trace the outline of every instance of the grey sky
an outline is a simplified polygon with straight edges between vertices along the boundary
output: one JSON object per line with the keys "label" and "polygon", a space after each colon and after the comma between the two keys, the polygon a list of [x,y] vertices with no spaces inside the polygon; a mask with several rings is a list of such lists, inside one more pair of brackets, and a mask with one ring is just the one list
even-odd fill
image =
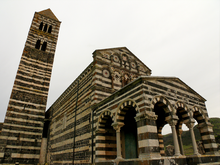
{"label": "grey sky", "polygon": [[0,2],[0,18],[1,22],[0,31],[0,75],[1,79],[0,86],[0,122],[3,122],[17,70],[33,16],[35,11],[40,11],[50,8],[62,23],[60,30],[50,86],[47,108],[54,102],[71,83],[89,64],[92,60],[92,52],[97,49],[127,46],[126,47],[132,52],[152,70],[152,75],[157,76],[174,76],[179,78],[192,88],[207,100],[206,105],[210,117],[220,117],[219,105],[220,97],[220,80],[219,37],[219,22],[220,0],[211,0],[207,1],[195,0],[190,1],[184,0],[156,0],[152,1],[142,0],[108,0],[92,0],[59,1],[49,0],[39,1],[26,1],[24,0],[16,1],[9,0]]}

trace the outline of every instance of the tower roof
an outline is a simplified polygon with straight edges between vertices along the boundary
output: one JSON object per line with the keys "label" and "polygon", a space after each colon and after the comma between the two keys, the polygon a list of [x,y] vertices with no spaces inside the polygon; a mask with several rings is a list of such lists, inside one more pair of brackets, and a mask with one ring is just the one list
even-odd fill
{"label": "tower roof", "polygon": [[49,7],[48,9],[38,12],[37,13],[41,14],[52,19],[59,21],[52,11],[51,10]]}

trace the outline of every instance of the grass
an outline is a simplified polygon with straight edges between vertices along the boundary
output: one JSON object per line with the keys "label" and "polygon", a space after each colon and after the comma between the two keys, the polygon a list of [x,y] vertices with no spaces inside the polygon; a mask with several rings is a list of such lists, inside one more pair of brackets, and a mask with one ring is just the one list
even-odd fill
{"label": "grass", "polygon": [[191,146],[187,145],[183,145],[185,155],[193,155],[193,147],[190,145]]}

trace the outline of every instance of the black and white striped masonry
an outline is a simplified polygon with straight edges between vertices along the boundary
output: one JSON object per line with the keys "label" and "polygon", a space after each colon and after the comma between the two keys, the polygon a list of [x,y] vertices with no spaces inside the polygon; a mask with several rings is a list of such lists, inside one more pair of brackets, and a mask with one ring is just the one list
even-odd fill
{"label": "black and white striped masonry", "polygon": [[39,161],[40,152],[42,135],[44,123],[46,105],[49,87],[53,64],[55,51],[57,42],[60,25],[61,22],[55,16],[50,9],[49,9],[35,13],[33,18],[27,38],[14,83],[7,110],[0,138],[0,164],[37,164]]}

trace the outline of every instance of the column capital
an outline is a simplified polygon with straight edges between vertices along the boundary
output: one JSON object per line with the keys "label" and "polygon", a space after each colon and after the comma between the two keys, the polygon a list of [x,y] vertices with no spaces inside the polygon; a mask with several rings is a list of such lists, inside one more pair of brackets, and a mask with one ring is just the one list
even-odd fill
{"label": "column capital", "polygon": [[193,128],[193,127],[195,123],[195,119],[194,118],[190,118],[185,124],[189,129]]}
{"label": "column capital", "polygon": [[120,132],[120,128],[124,126],[124,123],[121,123],[115,122],[113,123],[112,124],[112,125],[115,130]]}
{"label": "column capital", "polygon": [[137,113],[135,118],[136,122],[137,122],[144,119],[157,120],[158,116],[159,115],[155,115],[155,112],[149,111],[144,111],[146,112],[138,113]]}
{"label": "column capital", "polygon": [[195,123],[195,121],[190,121],[186,123],[186,126],[190,129],[192,129]]}
{"label": "column capital", "polygon": [[169,120],[168,122],[171,127],[176,125],[177,124],[177,120]]}
{"label": "column capital", "polygon": [[177,124],[178,118],[179,120],[178,116],[175,115],[171,116],[173,117],[169,116],[166,121],[168,122],[171,127],[173,127]]}

